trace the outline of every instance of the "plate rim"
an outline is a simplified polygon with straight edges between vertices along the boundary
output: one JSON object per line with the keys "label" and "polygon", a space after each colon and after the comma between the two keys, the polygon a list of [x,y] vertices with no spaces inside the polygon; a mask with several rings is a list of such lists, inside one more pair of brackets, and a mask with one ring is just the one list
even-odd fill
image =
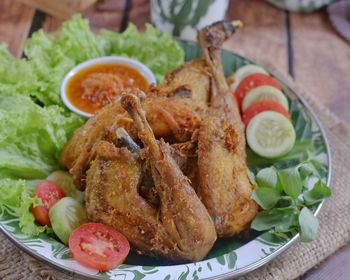
{"label": "plate rim", "polygon": [[[332,156],[328,138],[324,128],[316,114],[307,101],[301,94],[298,89],[278,73],[267,66],[262,65],[267,71],[283,83],[283,86],[295,95],[300,103],[304,106],[317,125],[324,141],[325,148],[327,155],[328,172],[327,177],[327,185],[330,186],[332,175]],[[96,279],[100,280],[101,276],[87,274],[65,266],[45,257],[42,255],[37,253],[19,241],[9,232],[5,228],[0,222],[0,230],[13,244],[32,257],[69,276],[77,275],[86,279]],[[222,274],[201,279],[206,280],[210,280],[217,279],[222,280],[235,278],[246,274],[253,271],[262,266],[270,262],[278,256],[282,254],[293,245],[294,245],[299,238],[299,232],[278,249],[260,260],[238,269]],[[237,53],[223,48],[222,51],[230,54],[250,63],[261,65],[260,61],[255,63],[254,59],[247,58]],[[191,45],[198,46],[197,42],[175,38],[175,40]],[[317,207],[314,213],[315,217],[318,215],[324,203],[324,199]],[[262,233],[252,240],[256,240],[256,239],[264,233]]]}

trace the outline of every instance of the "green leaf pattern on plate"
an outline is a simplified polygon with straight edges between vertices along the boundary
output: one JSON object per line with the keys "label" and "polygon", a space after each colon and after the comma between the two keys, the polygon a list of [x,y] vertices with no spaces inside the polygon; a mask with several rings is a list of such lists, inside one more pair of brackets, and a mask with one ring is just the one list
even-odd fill
{"label": "green leaf pattern on plate", "polygon": [[[219,244],[213,249],[208,258],[200,262],[177,265],[160,265],[154,261],[144,258],[147,263],[141,263],[136,255],[130,254],[126,263],[113,270],[103,273],[84,267],[71,258],[68,248],[47,234],[42,234],[37,238],[30,238],[22,234],[18,226],[18,219],[14,217],[14,213],[12,209],[3,206],[0,210],[0,226],[13,239],[22,246],[45,261],[49,261],[69,271],[74,271],[85,276],[92,276],[99,279],[123,280],[154,279],[197,279],[214,277],[228,273],[238,273],[279,250],[290,241],[293,236],[289,234],[284,238],[279,238],[269,232],[265,232],[256,237],[252,236],[250,240],[242,241],[235,239],[220,240]],[[325,141],[319,127],[306,108],[300,102],[298,98],[286,85],[283,89],[287,95],[291,104],[292,120],[296,129],[298,141],[294,151],[285,157],[273,162],[267,161],[249,154],[250,169],[256,174],[261,168],[273,164],[277,169],[289,167],[307,159],[312,160],[323,181],[327,181],[328,171],[328,156]],[[228,74],[243,65],[252,62],[223,50],[224,73]],[[180,45],[186,50],[186,60],[200,56],[198,44],[180,41]]]}

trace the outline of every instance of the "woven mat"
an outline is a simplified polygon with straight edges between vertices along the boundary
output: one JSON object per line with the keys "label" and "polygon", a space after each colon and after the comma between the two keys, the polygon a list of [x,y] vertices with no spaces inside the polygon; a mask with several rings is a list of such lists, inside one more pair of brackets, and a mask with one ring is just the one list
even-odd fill
{"label": "woven mat", "polygon": [[[350,173],[350,128],[331,113],[328,109],[316,102],[314,98],[303,94],[316,113],[324,127],[330,143],[332,155],[333,170],[331,186],[333,190],[333,194],[331,198],[327,200],[319,215],[320,225],[320,229],[318,239],[312,243],[306,244],[298,243],[283,254],[267,265],[241,278],[243,280],[277,280],[294,279],[303,274],[329,256],[350,241],[350,187],[348,183],[348,177]],[[78,277],[69,276],[39,262],[25,253],[9,242],[3,234],[0,234],[0,279],[5,280],[11,280],[28,279],[28,280],[81,279]],[[297,89],[291,80],[287,78],[292,87]]]}

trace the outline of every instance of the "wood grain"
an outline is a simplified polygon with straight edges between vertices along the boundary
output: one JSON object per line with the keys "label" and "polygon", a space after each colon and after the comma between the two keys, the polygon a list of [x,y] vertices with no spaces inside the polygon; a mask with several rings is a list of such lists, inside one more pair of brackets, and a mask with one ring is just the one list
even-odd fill
{"label": "wood grain", "polygon": [[132,3],[131,10],[130,8],[128,20],[139,28],[139,30],[144,30],[145,24],[146,23],[150,23],[151,19],[150,18],[150,1],[146,0],[133,0]]}
{"label": "wood grain", "polygon": [[49,14],[62,19],[67,19],[73,14],[84,10],[98,0],[75,0],[57,1],[37,0],[19,0],[27,5],[43,11]]}
{"label": "wood grain", "polygon": [[[89,19],[91,28],[94,32],[102,28],[103,28],[115,31],[120,31],[121,21],[123,16],[125,4],[126,0],[108,0],[99,2],[93,6],[83,11],[82,10],[82,15],[88,19]],[[45,21],[43,25],[43,29],[47,32],[56,32],[60,27],[64,20],[51,16],[47,16]]]}
{"label": "wood grain", "polygon": [[4,42],[8,44],[10,52],[16,57],[20,57],[22,53],[23,46],[30,28],[32,20],[34,13],[34,9],[26,5],[15,1],[9,0],[1,0],[0,3],[0,42]]}
{"label": "wood grain", "polygon": [[292,45],[294,56],[294,69],[296,81],[308,92],[316,97],[336,114],[344,120],[350,122],[350,60],[350,48],[348,43],[337,34],[329,22],[326,11],[309,14],[291,14],[292,41]]}
{"label": "wood grain", "polygon": [[225,47],[244,56],[271,64],[281,71],[287,72],[287,66],[288,62],[287,53],[287,42],[285,22],[286,22],[286,14],[283,12],[261,0],[231,0],[228,13],[228,17],[231,19],[238,19],[242,21],[244,26],[241,31],[237,32],[230,41],[226,43]]}

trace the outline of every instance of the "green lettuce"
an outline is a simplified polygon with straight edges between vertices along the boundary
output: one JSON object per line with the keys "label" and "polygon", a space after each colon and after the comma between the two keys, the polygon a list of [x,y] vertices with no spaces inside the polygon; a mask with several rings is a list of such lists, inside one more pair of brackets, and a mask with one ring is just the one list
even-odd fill
{"label": "green lettuce", "polygon": [[183,63],[184,55],[184,51],[172,38],[167,35],[162,33],[149,24],[146,24],[146,32],[140,33],[135,26],[131,24],[123,33],[117,33],[105,30],[101,31],[100,35],[109,45],[108,53],[111,55],[119,55],[134,58],[146,64],[154,73],[158,82],[163,80],[165,73],[178,67]]}
{"label": "green lettuce", "polygon": [[57,106],[42,107],[34,103],[29,97],[16,94],[8,95],[0,95],[0,178],[6,177],[32,179],[45,177],[52,171],[58,168],[58,160],[59,154],[64,145],[74,130],[82,124],[82,119],[75,115],[70,113],[65,114],[63,109]]}
{"label": "green lettuce", "polygon": [[0,205],[5,205],[11,208],[15,214],[19,217],[19,225],[23,233],[32,236],[36,236],[45,231],[48,227],[35,224],[35,219],[30,209],[34,205],[39,205],[40,202],[39,199],[32,196],[30,191],[27,189],[25,180],[16,180],[6,178],[8,179],[0,179],[0,189],[1,193],[0,200]]}

